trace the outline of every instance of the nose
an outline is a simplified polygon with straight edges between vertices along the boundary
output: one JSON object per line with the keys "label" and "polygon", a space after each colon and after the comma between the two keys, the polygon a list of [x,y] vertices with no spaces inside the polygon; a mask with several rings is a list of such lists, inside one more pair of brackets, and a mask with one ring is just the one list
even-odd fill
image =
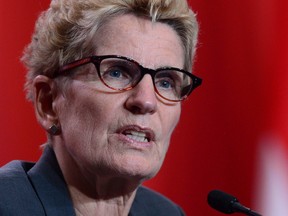
{"label": "nose", "polygon": [[145,113],[151,114],[155,113],[157,109],[157,100],[152,79],[150,75],[146,74],[140,82],[132,90],[128,91],[130,94],[126,101],[125,105],[127,109],[131,112],[135,114],[147,114]]}

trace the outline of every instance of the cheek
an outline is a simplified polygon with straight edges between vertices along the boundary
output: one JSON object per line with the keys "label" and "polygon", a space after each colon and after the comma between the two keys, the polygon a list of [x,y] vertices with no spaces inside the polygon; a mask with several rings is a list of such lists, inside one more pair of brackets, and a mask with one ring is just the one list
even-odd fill
{"label": "cheek", "polygon": [[[105,115],[107,112],[107,107],[105,107],[99,98],[94,96],[96,95],[84,90],[79,90],[78,92],[72,91],[63,98],[63,103],[59,117],[61,126],[63,129],[63,133],[72,136],[80,136],[83,141],[91,138],[93,132],[97,132],[101,134],[105,127],[107,122],[109,121],[109,116]],[[98,123],[101,122],[101,124]]]}
{"label": "cheek", "polygon": [[171,136],[173,132],[179,121],[181,112],[181,106],[182,105],[178,104],[174,107],[170,107],[167,111],[166,114],[162,116],[161,121],[162,126],[163,130],[162,129],[163,135],[163,146],[165,154],[166,154],[168,148],[170,143]]}
{"label": "cheek", "polygon": [[98,162],[95,158],[97,152],[99,160],[104,153],[106,153],[102,151],[105,150],[104,145],[107,140],[107,131],[109,122],[111,122],[110,115],[107,115],[107,111],[109,113],[108,107],[101,103],[101,99],[93,94],[89,94],[90,91],[79,90],[73,94],[68,95],[63,104],[60,117],[61,124],[63,141],[65,146],[66,151],[71,155],[79,166],[90,166],[92,160],[94,164]]}
{"label": "cheek", "polygon": [[162,119],[162,124],[164,128],[165,126],[165,131],[169,136],[169,140],[171,135],[179,121],[181,113],[181,107],[180,103],[178,104],[176,104],[175,107],[168,107],[168,109],[166,113]]}

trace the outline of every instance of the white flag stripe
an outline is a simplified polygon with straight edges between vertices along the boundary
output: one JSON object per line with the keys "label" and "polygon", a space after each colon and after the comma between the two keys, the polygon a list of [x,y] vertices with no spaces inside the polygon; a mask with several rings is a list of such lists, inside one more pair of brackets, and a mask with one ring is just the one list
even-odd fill
{"label": "white flag stripe", "polygon": [[256,203],[256,208],[265,216],[288,216],[288,163],[287,150],[285,147],[285,143],[279,139],[274,137],[273,138],[269,137],[262,140],[259,146],[259,161],[257,187],[257,195],[256,199],[259,203]]}

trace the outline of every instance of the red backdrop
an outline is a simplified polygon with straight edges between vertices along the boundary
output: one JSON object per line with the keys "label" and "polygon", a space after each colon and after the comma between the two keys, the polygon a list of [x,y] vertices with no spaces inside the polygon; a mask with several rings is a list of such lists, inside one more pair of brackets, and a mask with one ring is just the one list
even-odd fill
{"label": "red backdrop", "polygon": [[[288,30],[287,1],[263,0],[259,1],[241,0],[228,1],[224,0],[207,1],[203,0],[190,0],[191,5],[196,12],[200,23],[200,41],[195,69],[195,73],[204,79],[203,85],[193,93],[190,99],[183,103],[182,120],[176,130],[164,165],[158,176],[145,184],[166,195],[181,205],[188,215],[221,215],[206,205],[206,194],[212,189],[222,189],[235,195],[246,205],[261,208],[257,194],[260,179],[259,159],[258,152],[262,145],[263,138],[268,134],[280,137],[285,157],[288,144],[288,118],[287,114],[288,102],[287,94],[288,68],[287,64],[288,48]],[[23,87],[25,71],[19,60],[24,46],[29,42],[35,21],[40,11],[47,8],[50,0],[27,0],[21,1],[0,1],[0,62],[1,68],[0,91],[2,96],[0,108],[1,117],[0,134],[0,166],[13,159],[37,160],[41,153],[39,145],[46,141],[45,134],[36,122],[32,105],[26,101]]]}

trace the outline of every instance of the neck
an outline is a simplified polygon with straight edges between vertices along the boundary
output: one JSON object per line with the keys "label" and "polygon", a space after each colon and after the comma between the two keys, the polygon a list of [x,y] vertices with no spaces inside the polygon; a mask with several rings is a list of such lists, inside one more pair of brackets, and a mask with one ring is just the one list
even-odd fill
{"label": "neck", "polygon": [[72,158],[70,155],[54,148],[55,153],[60,167],[67,185],[73,204],[77,216],[87,216],[94,215],[92,216],[104,215],[123,216],[127,216],[129,212],[136,194],[136,191],[141,182],[137,180],[134,181],[129,178],[117,177],[109,175],[104,176],[102,175],[97,175],[97,170],[93,173],[78,165]]}
{"label": "neck", "polygon": [[106,198],[94,197],[88,196],[77,188],[69,186],[69,189],[74,206],[75,211],[77,216],[89,216],[91,215],[96,216],[101,215],[126,216],[128,215],[134,199],[136,192],[136,190],[130,194],[123,195]]}

